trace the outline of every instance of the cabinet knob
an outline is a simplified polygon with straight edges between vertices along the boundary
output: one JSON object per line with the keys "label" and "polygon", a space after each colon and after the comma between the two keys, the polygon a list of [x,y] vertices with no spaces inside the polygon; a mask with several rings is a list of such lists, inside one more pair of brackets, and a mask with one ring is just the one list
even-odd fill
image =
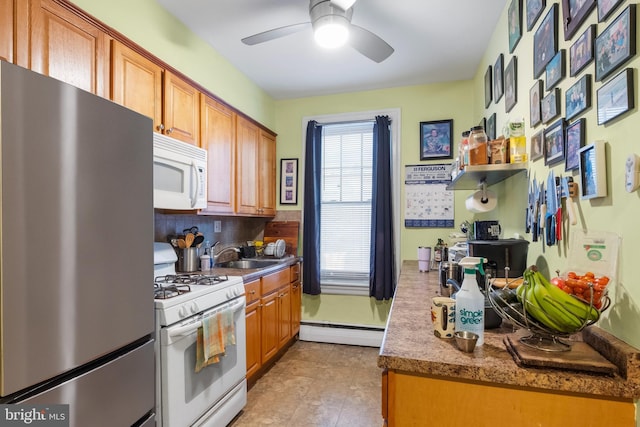
{"label": "cabinet knob", "polygon": [[251,290],[250,293],[251,295],[252,293],[252,295],[256,293],[256,291],[255,290]]}
{"label": "cabinet knob", "polygon": [[157,130],[161,131],[165,129],[163,128],[165,128],[163,124],[159,124],[157,127]]}
{"label": "cabinet knob", "polygon": [[173,132],[174,128],[173,127],[169,128],[166,132],[167,134],[171,134]]}

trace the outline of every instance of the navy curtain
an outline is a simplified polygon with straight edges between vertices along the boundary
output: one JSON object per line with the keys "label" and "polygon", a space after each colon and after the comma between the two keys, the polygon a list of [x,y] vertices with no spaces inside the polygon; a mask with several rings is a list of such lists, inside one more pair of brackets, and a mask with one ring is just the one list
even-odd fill
{"label": "navy curtain", "polygon": [[322,127],[315,121],[309,121],[307,127],[305,149],[304,184],[303,229],[303,255],[304,259],[303,278],[303,293],[317,295],[321,293],[320,280],[320,218],[321,188],[321,159],[322,137]]}
{"label": "navy curtain", "polygon": [[388,116],[377,116],[373,133],[373,163],[372,206],[371,235],[370,262],[369,295],[377,300],[386,300],[393,297],[396,285],[393,220],[391,182],[391,153],[390,120]]}

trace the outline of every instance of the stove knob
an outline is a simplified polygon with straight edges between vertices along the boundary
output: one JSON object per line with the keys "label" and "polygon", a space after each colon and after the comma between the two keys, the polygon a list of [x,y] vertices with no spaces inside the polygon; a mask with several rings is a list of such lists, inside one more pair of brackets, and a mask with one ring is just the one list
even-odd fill
{"label": "stove knob", "polygon": [[190,309],[192,314],[195,314],[199,311],[196,302],[193,302],[191,305]]}
{"label": "stove knob", "polygon": [[178,313],[181,318],[185,318],[188,314],[187,309],[185,305],[181,305]]}

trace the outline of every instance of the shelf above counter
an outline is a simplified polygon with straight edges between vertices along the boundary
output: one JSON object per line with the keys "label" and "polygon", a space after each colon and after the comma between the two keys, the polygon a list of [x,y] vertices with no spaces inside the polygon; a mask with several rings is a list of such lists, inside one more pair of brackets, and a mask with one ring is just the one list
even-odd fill
{"label": "shelf above counter", "polygon": [[485,182],[487,186],[493,185],[506,179],[516,174],[523,172],[527,170],[527,163],[511,163],[507,164],[499,164],[466,166],[464,170],[459,173],[446,188],[447,190],[472,189],[476,189],[480,183]]}

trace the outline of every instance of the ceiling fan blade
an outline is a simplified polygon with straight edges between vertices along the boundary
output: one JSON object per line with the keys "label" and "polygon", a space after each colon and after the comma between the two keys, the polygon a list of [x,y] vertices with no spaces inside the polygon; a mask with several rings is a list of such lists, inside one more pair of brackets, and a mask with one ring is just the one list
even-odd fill
{"label": "ceiling fan blade", "polygon": [[357,0],[330,0],[331,3],[345,11],[352,7],[356,1]]}
{"label": "ceiling fan blade", "polygon": [[242,39],[242,42],[248,45],[253,45],[265,42],[291,34],[302,31],[308,28],[311,28],[311,22],[305,22],[281,27],[269,30],[259,33],[253,35]]}
{"label": "ceiling fan blade", "polygon": [[382,62],[392,54],[394,50],[390,45],[381,38],[373,33],[361,27],[351,24],[350,29],[349,44],[365,56],[378,63]]}

